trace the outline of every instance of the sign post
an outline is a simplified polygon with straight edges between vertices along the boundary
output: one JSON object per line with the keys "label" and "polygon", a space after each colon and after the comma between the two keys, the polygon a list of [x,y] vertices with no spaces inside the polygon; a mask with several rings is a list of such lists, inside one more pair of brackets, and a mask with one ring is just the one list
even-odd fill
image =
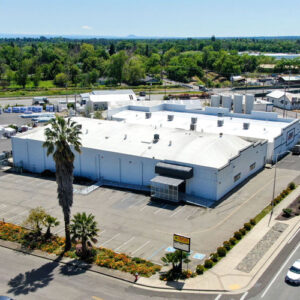
{"label": "sign post", "polygon": [[182,272],[182,251],[189,252],[190,252],[191,239],[187,237],[181,235],[175,234],[173,236],[173,248],[179,250],[180,250],[180,263],[179,268],[181,274]]}

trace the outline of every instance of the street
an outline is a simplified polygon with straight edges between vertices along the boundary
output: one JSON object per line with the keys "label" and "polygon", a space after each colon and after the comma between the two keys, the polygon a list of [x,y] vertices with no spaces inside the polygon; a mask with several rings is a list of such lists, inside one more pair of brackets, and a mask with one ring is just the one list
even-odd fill
{"label": "street", "polygon": [[256,300],[260,299],[267,300],[295,300],[299,298],[299,287],[292,286],[285,283],[284,279],[288,269],[296,259],[300,258],[300,230],[288,241],[288,243],[250,291],[239,294],[206,294],[178,292],[157,291],[136,287],[132,284],[78,268],[59,263],[59,257],[56,261],[52,261],[0,247],[0,263],[1,267],[0,276],[0,295],[9,295],[15,299],[79,299],[109,300],[128,299],[152,299],[156,300],[163,299],[189,299],[212,300]]}

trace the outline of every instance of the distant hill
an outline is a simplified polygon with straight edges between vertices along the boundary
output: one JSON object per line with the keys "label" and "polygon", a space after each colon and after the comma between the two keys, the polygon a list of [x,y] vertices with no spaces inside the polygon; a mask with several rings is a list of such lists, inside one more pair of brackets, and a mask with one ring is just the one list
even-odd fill
{"label": "distant hill", "polygon": [[[137,36],[133,34],[126,36],[108,36],[86,35],[56,35],[22,34],[10,34],[0,33],[0,38],[39,38],[42,36],[48,38],[56,38],[79,39],[125,39],[123,40],[130,39],[185,39],[189,38],[196,39],[209,39],[212,37],[179,37],[157,36]],[[255,39],[264,40],[262,39],[268,40],[273,39],[292,40],[296,40],[300,39],[300,36],[245,36],[243,37],[216,37],[216,39]]]}

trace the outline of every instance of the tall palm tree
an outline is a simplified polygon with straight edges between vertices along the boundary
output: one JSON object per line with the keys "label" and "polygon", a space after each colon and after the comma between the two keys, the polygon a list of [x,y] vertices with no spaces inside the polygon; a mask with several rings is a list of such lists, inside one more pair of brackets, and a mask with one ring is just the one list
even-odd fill
{"label": "tall palm tree", "polygon": [[45,131],[46,140],[42,146],[47,148],[47,156],[53,154],[53,158],[56,166],[56,181],[58,186],[57,189],[59,204],[62,208],[64,217],[66,242],[65,245],[65,251],[68,251],[71,247],[70,230],[69,226],[70,222],[70,213],[73,202],[73,173],[75,156],[71,148],[72,146],[77,153],[81,153],[80,147],[81,147],[80,137],[81,133],[81,126],[69,118],[67,120],[62,117],[57,117],[50,121],[50,127],[46,128]]}
{"label": "tall palm tree", "polygon": [[87,244],[89,241],[96,242],[95,236],[96,237],[99,230],[97,227],[97,223],[94,219],[94,216],[91,214],[87,215],[84,211],[83,213],[77,213],[72,220],[72,223],[70,227],[73,240],[78,241],[76,240],[80,240],[82,245],[82,256],[86,258],[88,253]]}

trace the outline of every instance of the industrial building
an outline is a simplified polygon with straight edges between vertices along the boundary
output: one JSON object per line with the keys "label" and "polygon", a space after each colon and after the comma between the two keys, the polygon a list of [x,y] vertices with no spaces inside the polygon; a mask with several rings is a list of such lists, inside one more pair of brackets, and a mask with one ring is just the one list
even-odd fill
{"label": "industrial building", "polygon": [[[151,191],[152,197],[175,202],[184,201],[202,205],[210,205],[219,200],[231,190],[250,176],[264,167],[267,153],[267,141],[260,139],[244,138],[224,133],[212,133],[181,129],[131,124],[122,122],[90,119],[77,117],[72,119],[82,125],[82,154],[76,153],[74,174],[78,176],[82,176],[99,181],[104,184]],[[48,170],[55,171],[55,165],[51,156],[47,157],[46,149],[41,146],[45,139],[44,132],[45,127],[40,127],[12,138],[13,159],[16,166],[21,167],[29,171],[38,173]]]}
{"label": "industrial building", "polygon": [[81,102],[82,104],[86,104],[86,110],[87,108],[90,112],[98,110],[105,110],[114,106],[117,106],[121,104],[123,105],[132,101],[137,101],[137,98],[135,94],[132,90],[97,90],[90,93],[81,94]]}
{"label": "industrial building", "polygon": [[270,93],[267,96],[268,101],[273,103],[275,107],[278,107],[283,109],[288,110],[300,109],[300,94],[295,94],[278,90]]}
{"label": "industrial building", "polygon": [[[260,112],[252,110],[254,101],[249,101],[245,110],[246,114],[241,112],[242,103],[239,97],[239,103],[233,104],[235,112],[230,112],[231,102],[231,97],[223,102],[224,107],[204,107],[203,109],[195,108],[191,105],[186,104],[166,103],[162,104],[140,103],[117,108],[108,111],[108,118],[113,120],[122,121],[127,123],[143,125],[149,125],[155,128],[167,127],[168,128],[177,128],[196,131],[202,133],[227,134],[241,137],[265,140],[268,140],[268,146],[266,162],[271,163],[276,161],[279,156],[289,150],[296,144],[300,137],[300,124],[298,119],[280,118],[277,113],[269,112]],[[193,119],[194,124],[190,124]]]}

